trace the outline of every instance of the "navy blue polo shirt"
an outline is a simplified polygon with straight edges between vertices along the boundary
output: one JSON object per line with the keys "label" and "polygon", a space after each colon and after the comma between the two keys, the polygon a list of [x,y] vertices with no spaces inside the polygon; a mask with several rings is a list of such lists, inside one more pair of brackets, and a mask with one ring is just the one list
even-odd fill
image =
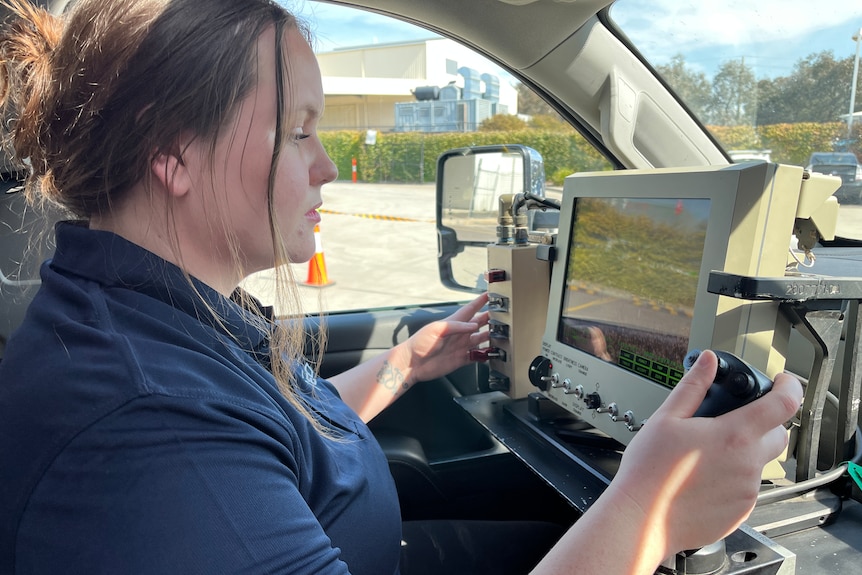
{"label": "navy blue polo shirt", "polygon": [[42,283],[24,322],[8,343],[0,369],[0,573],[109,573],[113,574],[198,573],[382,574],[398,572],[401,521],[396,492],[384,454],[370,432],[329,383],[315,377],[307,364],[296,368],[298,384],[317,420],[329,430],[333,438],[324,437],[281,395],[266,365],[267,332],[249,321],[248,312],[197,281],[193,287],[177,267],[112,233],[88,230],[84,225],[58,224],[56,256],[42,267]]}

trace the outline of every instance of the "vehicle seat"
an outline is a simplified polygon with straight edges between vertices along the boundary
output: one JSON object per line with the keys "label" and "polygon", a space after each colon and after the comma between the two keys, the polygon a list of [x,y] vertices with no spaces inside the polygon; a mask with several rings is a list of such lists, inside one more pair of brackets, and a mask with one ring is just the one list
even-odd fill
{"label": "vehicle seat", "polygon": [[28,306],[39,286],[39,269],[41,262],[53,253],[53,225],[59,218],[59,213],[53,210],[41,213],[27,206],[22,194],[15,191],[20,185],[19,181],[7,177],[0,179],[0,359],[2,359],[8,339],[23,319]]}

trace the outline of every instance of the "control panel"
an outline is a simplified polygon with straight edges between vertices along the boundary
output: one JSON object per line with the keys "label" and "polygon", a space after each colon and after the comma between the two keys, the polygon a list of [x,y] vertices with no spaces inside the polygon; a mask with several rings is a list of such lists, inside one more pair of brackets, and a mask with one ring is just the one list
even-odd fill
{"label": "control panel", "polygon": [[486,353],[489,361],[489,389],[497,391],[502,391],[514,398],[525,397],[534,390],[526,375],[531,361],[540,352],[542,337],[545,328],[550,274],[550,263],[538,256],[543,247],[537,244],[513,245],[496,245],[488,245],[488,269],[485,275],[488,286],[488,295],[490,347]]}
{"label": "control panel", "polygon": [[620,384],[616,366],[596,364],[590,366],[582,365],[551,350],[549,346],[543,346],[542,354],[534,358],[528,369],[530,383],[547,397],[571,413],[625,445],[631,440],[647,419],[661,404],[670,392],[668,388],[648,382],[644,385],[634,388]]}

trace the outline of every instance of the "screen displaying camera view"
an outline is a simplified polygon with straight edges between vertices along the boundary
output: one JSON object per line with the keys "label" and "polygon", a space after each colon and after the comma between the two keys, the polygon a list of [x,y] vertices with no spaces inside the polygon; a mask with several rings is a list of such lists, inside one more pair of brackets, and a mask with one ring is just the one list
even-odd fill
{"label": "screen displaying camera view", "polygon": [[682,359],[686,355],[709,214],[709,199],[578,198],[576,205],[558,338],[561,342],[668,387],[673,387],[683,375]]}

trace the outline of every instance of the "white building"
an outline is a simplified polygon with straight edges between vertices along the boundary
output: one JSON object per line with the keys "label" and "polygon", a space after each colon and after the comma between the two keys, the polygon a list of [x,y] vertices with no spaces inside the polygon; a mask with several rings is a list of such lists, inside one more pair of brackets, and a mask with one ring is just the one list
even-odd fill
{"label": "white building", "polygon": [[434,86],[442,89],[453,84],[463,89],[465,80],[458,70],[465,68],[473,69],[480,74],[489,74],[499,79],[499,103],[511,114],[517,113],[517,91],[511,78],[487,59],[451,40],[435,39],[361,46],[317,53],[322,75],[325,98],[325,112],[319,127],[323,129],[350,129],[390,131],[396,127],[396,103],[416,102],[415,89]]}

